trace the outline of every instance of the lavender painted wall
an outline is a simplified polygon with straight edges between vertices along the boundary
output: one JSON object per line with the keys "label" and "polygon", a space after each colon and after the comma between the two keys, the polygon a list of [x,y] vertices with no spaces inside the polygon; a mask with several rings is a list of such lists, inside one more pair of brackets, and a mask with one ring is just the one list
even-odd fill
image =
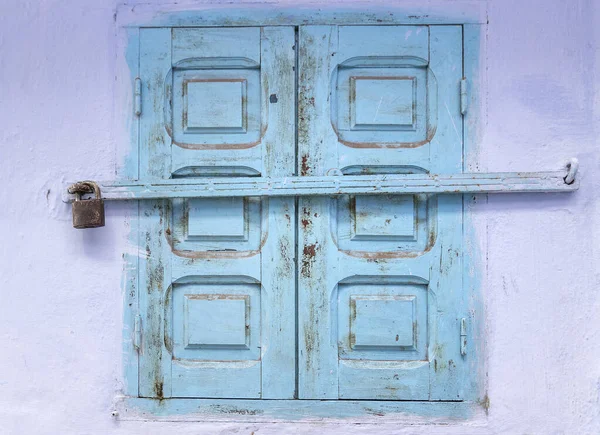
{"label": "lavender painted wall", "polygon": [[198,433],[274,434],[279,433],[425,433],[471,434],[494,433],[600,433],[600,320],[599,215],[600,155],[596,133],[600,130],[598,33],[600,4],[591,0],[552,1],[496,0],[488,1],[489,25],[487,34],[485,100],[487,115],[476,160],[479,170],[501,171],[555,169],[572,154],[581,160],[581,190],[573,195],[495,195],[476,204],[474,217],[480,250],[488,257],[482,284],[487,313],[485,318],[487,389],[490,405],[488,417],[444,426],[349,425],[341,421],[317,423],[179,422],[118,422],[110,415],[113,400],[122,388],[121,334],[122,322],[122,254],[132,249],[127,240],[129,206],[111,203],[107,207],[107,227],[92,231],[75,231],[70,224],[70,207],[59,200],[64,181],[82,178],[113,179],[115,166],[121,161],[120,150],[129,139],[128,126],[120,121],[129,108],[115,76],[123,64],[114,19],[117,1],[44,0],[32,1],[3,0],[0,5],[0,134],[1,188],[0,313],[0,432],[5,433],[115,433],[119,434]]}

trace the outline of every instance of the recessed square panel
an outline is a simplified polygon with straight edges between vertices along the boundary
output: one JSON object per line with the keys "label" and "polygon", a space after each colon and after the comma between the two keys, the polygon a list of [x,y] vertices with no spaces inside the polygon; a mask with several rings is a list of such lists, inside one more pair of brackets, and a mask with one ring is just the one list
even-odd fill
{"label": "recessed square panel", "polygon": [[178,360],[223,361],[259,360],[261,344],[261,297],[260,284],[239,282],[240,277],[218,276],[220,277],[188,277],[183,279],[184,283],[173,285],[167,305],[171,311],[165,315],[172,318],[166,320],[166,343],[171,343],[173,357]]}
{"label": "recessed square panel", "polygon": [[359,195],[354,198],[354,212],[353,216],[354,230],[352,240],[401,240],[416,241],[416,202],[414,195]]}
{"label": "recessed square panel", "polygon": [[218,295],[185,295],[184,319],[184,328],[185,334],[184,343],[186,348],[207,348],[214,347],[247,348],[247,343],[249,326],[248,322],[249,296],[216,294]]}
{"label": "recessed square panel", "polygon": [[209,131],[234,132],[240,132],[245,129],[246,113],[246,80],[242,79],[221,80],[217,79],[207,80],[198,79],[184,82],[184,95],[185,99],[184,114],[184,130],[198,132],[205,130]]}
{"label": "recessed square panel", "polygon": [[351,106],[351,128],[355,129],[384,128],[414,129],[416,121],[416,77],[393,76],[389,77],[370,77],[351,77],[351,93],[354,97]]}
{"label": "recessed square panel", "polygon": [[357,349],[379,348],[381,347],[411,349],[416,349],[416,296],[390,296],[378,295],[358,296],[354,295],[350,297],[351,309],[351,337],[353,337],[352,348]]}
{"label": "recessed square panel", "polygon": [[429,325],[428,315],[430,299],[427,284],[420,284],[418,279],[413,280],[409,277],[382,277],[372,277],[372,283],[367,279],[361,279],[354,283],[346,283],[338,284],[338,317],[337,321],[339,358],[347,360],[376,361],[427,360],[427,342]]}
{"label": "recessed square panel", "polygon": [[172,70],[172,85],[166,87],[165,98],[165,126],[175,145],[181,148],[173,149],[173,157],[177,162],[175,167],[179,168],[185,163],[189,164],[189,160],[180,161],[183,157],[178,154],[177,149],[193,150],[238,149],[252,148],[260,143],[262,132],[261,126],[267,121],[262,111],[261,95],[260,68],[250,68],[228,69],[222,67],[208,68],[203,64],[202,68],[176,68]]}
{"label": "recessed square panel", "polygon": [[[435,78],[426,65],[403,65],[384,67],[386,60],[373,58],[356,67],[338,67],[332,95],[331,112],[332,124],[341,144],[348,147],[364,149],[373,148],[415,148],[431,141],[437,129],[437,84]],[[374,67],[368,66],[370,61]]]}
{"label": "recessed square panel", "polygon": [[435,242],[437,221],[437,197],[423,194],[413,195],[384,195],[342,195],[332,200],[332,204],[337,213],[331,221],[331,230],[334,237],[334,241],[339,250],[351,256],[374,258],[392,258],[401,257],[408,253],[419,255],[428,251]]}
{"label": "recessed square panel", "polygon": [[238,256],[244,257],[259,254],[261,244],[266,232],[268,205],[268,200],[264,200],[258,197],[225,197],[223,198],[207,198],[175,199],[171,201],[171,212],[167,224],[167,237],[174,253],[178,255],[187,256],[196,253],[206,258],[224,256],[231,258]]}
{"label": "recessed square panel", "polygon": [[247,235],[246,208],[244,198],[233,198],[213,198],[191,199],[187,201],[188,219],[188,230],[187,235],[189,240],[247,240]]}

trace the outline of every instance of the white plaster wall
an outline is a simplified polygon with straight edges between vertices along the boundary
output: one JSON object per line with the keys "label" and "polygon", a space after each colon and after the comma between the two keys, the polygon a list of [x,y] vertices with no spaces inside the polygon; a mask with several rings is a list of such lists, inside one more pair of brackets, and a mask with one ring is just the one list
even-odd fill
{"label": "white plaster wall", "polygon": [[600,3],[589,0],[490,0],[487,42],[487,117],[478,158],[480,170],[533,170],[558,168],[569,155],[581,158],[581,191],[572,195],[495,195],[479,202],[475,210],[478,241],[487,257],[483,286],[486,308],[488,418],[444,426],[352,425],[336,423],[234,423],[119,422],[111,417],[112,401],[121,389],[122,255],[127,249],[128,206],[109,203],[106,228],[92,231],[72,230],[70,208],[59,200],[62,182],[81,178],[112,179],[117,145],[128,140],[127,129],[117,119],[122,98],[116,94],[117,48],[115,21],[116,0],[1,0],[0,5],[0,234],[0,432],[10,434],[100,434],[219,433],[262,434],[291,433],[588,434],[600,433],[600,316],[599,217],[600,155],[596,134],[600,129],[598,32]]}

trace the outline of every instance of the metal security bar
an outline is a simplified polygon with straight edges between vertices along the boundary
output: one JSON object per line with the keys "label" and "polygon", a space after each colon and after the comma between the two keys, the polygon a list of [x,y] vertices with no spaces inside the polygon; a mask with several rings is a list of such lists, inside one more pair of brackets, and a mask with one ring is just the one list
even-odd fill
{"label": "metal security bar", "polygon": [[[444,175],[424,174],[347,175],[321,176],[297,176],[270,178],[266,177],[205,177],[160,180],[144,182],[139,181],[117,182],[99,182],[103,199],[111,200],[190,198],[308,196],[332,196],[348,194],[444,194],[487,193],[546,192],[570,192],[578,189],[579,183],[575,176],[578,168],[577,159],[571,159],[565,171],[534,172],[480,173],[468,173]],[[75,199],[71,192],[84,190],[77,183],[69,187],[65,200],[69,202]]]}

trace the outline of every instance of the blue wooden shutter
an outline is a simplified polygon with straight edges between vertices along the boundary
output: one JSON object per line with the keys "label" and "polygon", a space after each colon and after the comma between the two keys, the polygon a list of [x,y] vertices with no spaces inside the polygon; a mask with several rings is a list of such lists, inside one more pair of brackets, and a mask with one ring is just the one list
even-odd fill
{"label": "blue wooden shutter", "polygon": [[[462,261],[462,196],[347,196],[339,198],[307,197],[300,198],[298,317],[299,333],[299,397],[305,399],[446,400],[460,400],[464,361],[460,353],[460,319],[463,314]],[[462,31],[460,26],[300,26],[298,136],[299,174],[342,176],[351,174],[420,172],[451,173],[462,172],[462,121],[459,104],[459,86],[462,75]]]}
{"label": "blue wooden shutter", "polygon": [[[460,352],[460,318],[465,316],[462,280],[462,200],[461,196],[397,195],[379,196],[349,195],[336,198],[300,197],[296,223],[295,198],[224,198],[142,202],[140,206],[140,308],[143,330],[140,357],[140,396],[147,397],[398,400],[461,400],[466,366]],[[144,109],[140,121],[140,178],[150,181],[182,177],[192,184],[197,177],[316,175],[333,176],[418,172],[453,173],[462,171],[462,119],[460,113],[459,86],[462,75],[462,32],[460,26],[299,26],[297,83],[294,28],[149,28],[140,30],[140,66]]]}
{"label": "blue wooden shutter", "polygon": [[[146,248],[141,254],[139,277],[143,335],[139,367],[140,379],[139,389],[141,397],[293,398],[295,389],[295,333],[294,198],[222,198],[167,201],[147,201],[140,204],[140,244]],[[295,125],[294,88],[295,72],[294,29],[289,27],[254,28],[141,28],[140,67],[143,93],[140,139],[140,177],[144,180],[158,180],[179,177],[189,179],[206,176],[284,176],[293,174]]]}

